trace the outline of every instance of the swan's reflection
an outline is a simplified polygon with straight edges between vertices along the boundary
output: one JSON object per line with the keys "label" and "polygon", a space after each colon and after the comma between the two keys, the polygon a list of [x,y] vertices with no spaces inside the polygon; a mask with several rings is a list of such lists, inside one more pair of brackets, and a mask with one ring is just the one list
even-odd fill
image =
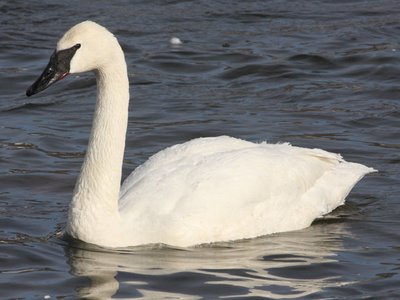
{"label": "swan's reflection", "polygon": [[191,298],[225,296],[260,296],[274,298],[294,298],[303,297],[320,291],[324,288],[346,284],[340,277],[340,266],[336,258],[342,247],[342,239],[348,234],[344,224],[339,221],[322,221],[304,230],[268,236],[252,240],[220,244],[211,246],[188,249],[174,249],[156,245],[109,251],[73,240],[66,249],[67,256],[73,275],[90,278],[90,283],[87,287],[81,288],[77,291],[81,298],[105,299],[114,296],[121,298],[145,297],[150,298],[182,297]]}

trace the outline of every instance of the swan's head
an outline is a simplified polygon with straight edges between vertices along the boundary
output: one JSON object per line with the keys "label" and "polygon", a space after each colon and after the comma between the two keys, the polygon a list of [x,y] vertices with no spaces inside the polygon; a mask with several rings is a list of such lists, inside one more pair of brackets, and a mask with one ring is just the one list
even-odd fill
{"label": "swan's head", "polygon": [[89,71],[95,71],[103,68],[108,65],[112,65],[115,61],[119,61],[120,57],[123,53],[116,38],[105,27],[101,26],[94,22],[90,21],[85,21],[74,26],[66,32],[57,44],[57,48],[52,55],[48,64],[43,72],[39,77],[26,92],[27,96],[35,94],[47,88],[54,83],[64,78],[69,74],[78,73]]}

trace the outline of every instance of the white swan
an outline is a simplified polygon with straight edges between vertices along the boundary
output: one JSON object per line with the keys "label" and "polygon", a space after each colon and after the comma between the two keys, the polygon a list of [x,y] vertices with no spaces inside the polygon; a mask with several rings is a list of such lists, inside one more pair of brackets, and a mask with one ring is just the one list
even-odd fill
{"label": "white swan", "polygon": [[284,144],[253,143],[225,136],[210,138],[201,138],[170,147],[156,154],[132,173],[120,187],[122,166],[128,115],[129,90],[127,70],[123,52],[116,38],[105,28],[91,21],[86,21],[72,27],[60,40],[44,72],[27,91],[28,96],[40,91],[71,73],[94,71],[97,81],[97,101],[88,148],[70,207],[66,231],[73,237],[84,241],[106,247],[121,247],[152,243],[162,243],[178,246],[189,246],[204,243],[251,238],[277,232],[302,229],[309,226],[314,219],[330,212],[343,203],[353,186],[366,174],[375,170],[359,164],[346,162],[338,155],[321,150],[300,148]]}

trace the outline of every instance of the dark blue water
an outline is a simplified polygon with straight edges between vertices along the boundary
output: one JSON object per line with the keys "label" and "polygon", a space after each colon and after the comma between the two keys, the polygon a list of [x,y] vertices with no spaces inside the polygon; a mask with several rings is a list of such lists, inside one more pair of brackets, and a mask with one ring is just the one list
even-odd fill
{"label": "dark blue water", "polygon": [[[398,1],[176,1],[0,1],[0,299],[146,298],[151,299],[271,298],[284,299],[400,299],[400,174],[399,136],[400,120],[400,6]],[[153,153],[166,147],[196,137],[225,134],[252,141],[288,142],[300,146],[321,148],[342,154],[347,160],[363,163],[381,171],[367,177],[357,185],[343,206],[305,230],[272,235],[257,239],[188,249],[175,249],[157,246],[111,251],[61,238],[69,203],[86,147],[95,99],[95,80],[91,74],[72,76],[36,97],[25,98],[25,90],[41,72],[61,35],[71,26],[86,19],[97,21],[116,34],[125,50],[130,74],[132,99],[124,168],[124,177]],[[185,42],[180,46],[171,46],[168,41],[173,35]]]}

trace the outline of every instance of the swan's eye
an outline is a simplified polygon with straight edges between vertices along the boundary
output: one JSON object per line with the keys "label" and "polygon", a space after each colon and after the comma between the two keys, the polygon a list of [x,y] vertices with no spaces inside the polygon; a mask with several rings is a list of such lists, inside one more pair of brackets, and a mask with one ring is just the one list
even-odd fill
{"label": "swan's eye", "polygon": [[79,43],[74,46],[75,49],[79,49],[81,46],[81,44]]}
{"label": "swan's eye", "polygon": [[47,69],[46,74],[47,75],[51,75],[49,74],[53,73],[53,67],[52,69],[51,67]]}

